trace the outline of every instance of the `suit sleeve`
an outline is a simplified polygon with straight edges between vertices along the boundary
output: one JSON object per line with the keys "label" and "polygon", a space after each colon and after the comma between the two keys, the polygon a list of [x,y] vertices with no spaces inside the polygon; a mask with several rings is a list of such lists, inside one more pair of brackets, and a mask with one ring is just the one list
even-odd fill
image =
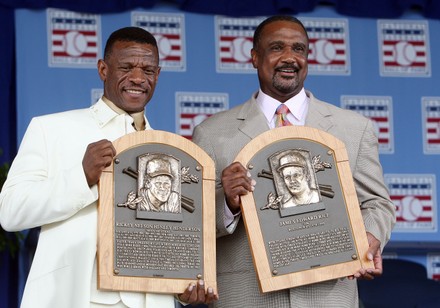
{"label": "suit sleeve", "polygon": [[382,250],[390,238],[392,229],[395,223],[395,207],[390,199],[388,190],[384,182],[383,175],[383,171],[379,159],[377,138],[374,132],[372,122],[369,120],[360,142],[360,147],[353,175],[357,193],[366,230],[376,237],[381,243]]}
{"label": "suit sleeve", "polygon": [[192,141],[199,145],[215,162],[216,166],[216,203],[216,233],[217,237],[219,237],[231,234],[234,231],[240,217],[239,216],[235,217],[235,218],[231,225],[227,227],[225,225],[225,200],[224,191],[221,182],[221,174],[224,167],[220,165],[215,152],[214,146],[211,140],[215,140],[214,137],[209,135],[203,127],[203,125],[199,125],[195,127],[192,138]]}
{"label": "suit sleeve", "polygon": [[[29,125],[17,155],[9,170],[8,177],[0,195],[0,222],[4,229],[11,231],[18,231],[48,224],[67,219],[86,206],[91,204],[98,199],[97,188],[89,189],[82,166],[82,158],[70,157],[68,151],[64,150],[59,144],[52,144],[54,139],[49,139],[48,135],[55,132],[49,132],[43,127],[41,118],[34,118]],[[73,159],[68,168],[62,164],[62,160]]]}

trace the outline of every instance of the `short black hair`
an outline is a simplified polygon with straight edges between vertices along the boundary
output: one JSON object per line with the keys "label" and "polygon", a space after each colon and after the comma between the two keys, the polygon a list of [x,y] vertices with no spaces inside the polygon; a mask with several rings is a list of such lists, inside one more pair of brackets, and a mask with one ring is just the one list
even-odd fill
{"label": "short black hair", "polygon": [[130,42],[134,42],[146,44],[149,44],[153,46],[158,50],[157,43],[155,38],[151,33],[144,29],[139,27],[124,27],[113,32],[109,37],[106,44],[104,51],[104,58],[107,58],[111,54],[112,48],[115,43],[119,41]]}
{"label": "short black hair", "polygon": [[253,49],[257,49],[260,42],[261,36],[261,34],[265,26],[273,22],[280,21],[286,21],[294,23],[300,25],[303,29],[306,35],[307,39],[307,41],[309,40],[306,28],[305,27],[301,21],[297,18],[289,15],[275,15],[270,17],[269,17],[260,23],[257,27],[254,33],[253,40]]}

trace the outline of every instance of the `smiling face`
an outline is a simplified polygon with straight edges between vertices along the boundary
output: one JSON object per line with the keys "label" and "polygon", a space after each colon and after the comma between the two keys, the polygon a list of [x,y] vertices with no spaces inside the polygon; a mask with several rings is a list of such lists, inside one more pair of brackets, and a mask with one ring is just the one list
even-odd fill
{"label": "smiling face", "polygon": [[153,45],[128,41],[116,41],[113,45],[111,51],[105,59],[98,61],[98,71],[101,79],[104,83],[104,96],[110,100],[118,107],[129,113],[133,113],[143,111],[146,105],[152,97],[154,92],[160,71],[158,51]]}
{"label": "smiling face", "polygon": [[150,200],[152,200],[154,204],[162,204],[168,201],[168,199],[171,193],[171,188],[172,184],[171,177],[165,175],[162,175],[152,178],[150,182],[151,184],[150,193],[151,191]]}
{"label": "smiling face", "polygon": [[308,57],[308,38],[302,26],[291,21],[279,20],[266,24],[263,28],[256,48],[251,51],[253,65],[258,71],[258,77],[262,91],[268,95],[282,102],[286,101],[300,92],[304,85],[308,70],[307,55]]}

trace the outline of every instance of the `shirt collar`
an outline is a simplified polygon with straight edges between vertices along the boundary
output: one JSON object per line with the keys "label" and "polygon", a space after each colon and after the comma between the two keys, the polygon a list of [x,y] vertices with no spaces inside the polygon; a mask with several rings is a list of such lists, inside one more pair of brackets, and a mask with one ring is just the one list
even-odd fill
{"label": "shirt collar", "polygon": [[145,124],[145,130],[152,129],[146,117],[145,116],[144,111],[134,114],[130,115],[115,105],[109,100],[103,96],[95,104],[91,106],[91,109],[100,126],[101,127],[105,126],[114,119],[122,115],[124,116],[132,116],[135,120],[143,117]]}
{"label": "shirt collar", "polygon": [[[285,102],[284,103],[289,109],[292,114],[298,122],[304,123],[305,118],[308,104],[308,100],[304,88],[302,88],[300,92]],[[281,103],[281,102],[266,94],[260,89],[256,98],[257,103],[265,116],[269,124],[271,122],[274,116],[275,112],[277,108]]]}

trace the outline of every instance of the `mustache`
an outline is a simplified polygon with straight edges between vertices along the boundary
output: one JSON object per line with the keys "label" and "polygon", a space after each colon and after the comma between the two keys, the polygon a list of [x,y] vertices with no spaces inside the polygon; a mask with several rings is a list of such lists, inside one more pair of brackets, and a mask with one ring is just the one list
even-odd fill
{"label": "mustache", "polygon": [[300,70],[299,69],[298,65],[294,64],[285,64],[275,67],[275,70],[279,71],[280,70],[288,69],[292,69],[296,71]]}

